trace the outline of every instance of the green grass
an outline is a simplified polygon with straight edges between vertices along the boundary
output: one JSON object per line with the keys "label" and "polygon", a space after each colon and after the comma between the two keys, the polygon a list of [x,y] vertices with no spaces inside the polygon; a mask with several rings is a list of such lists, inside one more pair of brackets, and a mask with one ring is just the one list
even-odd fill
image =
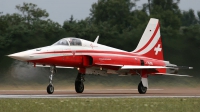
{"label": "green grass", "polygon": [[52,111],[61,112],[198,112],[200,109],[200,98],[74,98],[70,99],[66,98],[67,99],[0,99],[0,111],[3,112],[20,112],[18,111],[25,112],[54,112]]}

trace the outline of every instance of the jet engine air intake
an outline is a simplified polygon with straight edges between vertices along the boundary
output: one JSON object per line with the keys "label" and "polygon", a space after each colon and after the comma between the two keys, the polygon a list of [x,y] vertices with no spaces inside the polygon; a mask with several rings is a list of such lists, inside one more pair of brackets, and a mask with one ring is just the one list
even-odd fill
{"label": "jet engine air intake", "polygon": [[90,56],[83,56],[83,66],[88,67],[86,66],[91,66],[93,63],[93,58]]}

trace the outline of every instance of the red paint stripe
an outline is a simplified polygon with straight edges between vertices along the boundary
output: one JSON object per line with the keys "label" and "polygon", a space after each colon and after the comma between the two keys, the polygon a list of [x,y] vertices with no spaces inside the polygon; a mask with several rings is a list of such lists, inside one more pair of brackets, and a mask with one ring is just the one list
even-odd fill
{"label": "red paint stripe", "polygon": [[154,32],[152,36],[148,42],[147,42],[145,46],[144,46],[140,49],[137,51],[135,52],[137,53],[143,50],[151,43],[158,31],[159,27],[160,27],[159,22],[158,23]]}
{"label": "red paint stripe", "polygon": [[[76,50],[75,53],[103,53],[114,54],[125,55],[129,55],[134,56],[137,54],[133,54],[132,52],[125,52],[111,51],[102,51],[88,50]],[[36,53],[37,54],[53,54],[56,53],[54,54],[61,53],[72,53],[72,51],[56,51],[52,52],[48,52]]]}
{"label": "red paint stripe", "polygon": [[[132,52],[120,52],[116,51],[118,52],[112,51],[101,51],[97,50],[99,51],[87,50],[78,50],[80,51],[76,51],[76,53],[84,53],[81,55],[91,55],[88,53],[96,53],[96,55],[102,55],[97,53],[104,53],[109,55],[110,54],[116,54],[116,58],[117,56],[117,55],[132,56],[136,56],[138,58],[146,58],[146,57],[136,54]],[[53,54],[56,53],[54,54],[59,53],[71,53],[72,55],[72,51],[57,51],[55,52],[50,52],[36,53],[37,54]],[[154,59],[153,57],[152,59]]]}

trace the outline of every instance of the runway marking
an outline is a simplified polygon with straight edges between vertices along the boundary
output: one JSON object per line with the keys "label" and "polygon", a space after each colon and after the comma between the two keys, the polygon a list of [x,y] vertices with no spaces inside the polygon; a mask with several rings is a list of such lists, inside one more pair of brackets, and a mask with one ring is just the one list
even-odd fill
{"label": "runway marking", "polygon": [[200,98],[200,96],[90,96],[74,95],[0,95],[0,98],[20,98],[18,99],[23,98]]}
{"label": "runway marking", "polygon": [[[180,91],[182,92],[173,91],[171,92],[166,89],[147,89],[152,92],[150,92],[146,94],[140,94],[137,92],[137,89],[88,89],[84,90],[87,91],[81,94],[77,93],[76,93],[74,89],[65,89],[67,90],[61,89],[57,89],[59,90],[55,90],[55,94],[48,94],[47,95],[46,90],[0,90],[0,98],[200,98],[200,92],[195,89],[196,90],[191,92],[191,93],[187,91]],[[156,91],[160,91],[161,92],[156,92]]]}
{"label": "runway marking", "polygon": [[[85,89],[85,91],[90,90],[98,90],[100,91],[104,90],[104,91],[108,90],[108,91],[112,90],[113,91],[125,90],[129,91],[127,90],[132,90],[136,91],[139,89]],[[0,90],[0,92],[3,91],[20,91],[18,92],[23,91],[47,91],[45,90]],[[56,90],[54,91],[76,91],[73,89],[69,89],[63,90],[65,89],[59,90],[54,89]],[[148,91],[160,91],[165,89],[148,89]]]}
{"label": "runway marking", "polygon": [[[136,90],[137,91],[139,89],[101,89],[104,90]],[[154,90],[152,91],[156,90],[155,91],[165,90],[163,89],[148,89],[148,91],[151,90],[149,91]],[[92,89],[91,88],[91,90],[92,90]]]}
{"label": "runway marking", "polygon": [[[20,91],[46,91],[46,90],[0,90],[0,91],[19,91],[20,92]],[[55,89],[54,91],[75,91],[75,90],[72,90],[72,89],[70,90],[69,89],[66,89],[66,90],[63,89],[63,90],[57,90]],[[85,89],[85,90],[98,90],[98,89]],[[105,88],[104,90],[106,90]],[[99,89],[100,90],[100,89]]]}

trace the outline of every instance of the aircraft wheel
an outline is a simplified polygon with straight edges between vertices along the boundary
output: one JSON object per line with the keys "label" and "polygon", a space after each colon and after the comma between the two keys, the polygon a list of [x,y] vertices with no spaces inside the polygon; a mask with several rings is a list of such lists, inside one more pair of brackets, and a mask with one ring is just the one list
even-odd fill
{"label": "aircraft wheel", "polygon": [[82,81],[75,81],[75,89],[77,93],[82,93],[84,90],[84,85]]}
{"label": "aircraft wheel", "polygon": [[138,92],[141,94],[145,94],[147,90],[147,87],[144,87],[142,83],[142,80],[138,85]]}
{"label": "aircraft wheel", "polygon": [[47,92],[48,94],[52,94],[54,92],[54,88],[52,84],[49,84],[47,87]]}

